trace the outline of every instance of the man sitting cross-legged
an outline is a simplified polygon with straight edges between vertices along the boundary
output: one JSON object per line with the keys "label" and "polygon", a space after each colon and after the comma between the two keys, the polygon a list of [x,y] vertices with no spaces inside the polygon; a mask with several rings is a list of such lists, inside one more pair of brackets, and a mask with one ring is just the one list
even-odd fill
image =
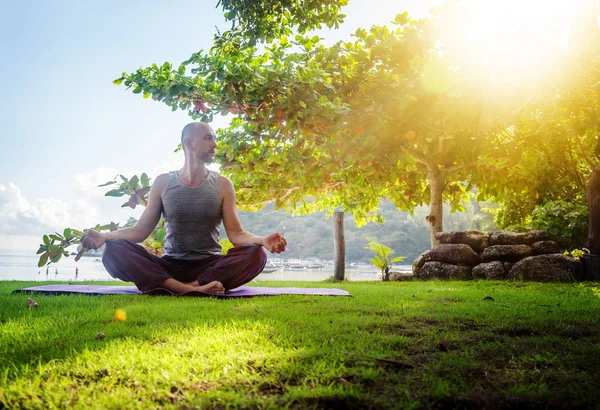
{"label": "man sitting cross-legged", "polygon": [[[181,140],[185,155],[185,161],[182,169],[157,176],[152,186],[146,208],[135,226],[107,233],[85,230],[81,242],[85,249],[96,249],[104,244],[103,263],[110,276],[132,282],[143,292],[162,287],[178,294],[193,291],[218,294],[249,282],[262,271],[266,263],[266,254],[262,247],[273,253],[280,253],[285,250],[287,243],[281,232],[262,237],[243,231],[237,212],[234,186],[229,179],[207,169],[206,164],[213,162],[217,146],[215,134],[210,125],[200,122],[187,124],[183,130]],[[161,258],[151,254],[138,244],[142,242],[152,233],[162,214],[166,233],[165,253]],[[228,237],[234,246],[226,255],[222,255],[219,240],[219,227],[222,221]]]}

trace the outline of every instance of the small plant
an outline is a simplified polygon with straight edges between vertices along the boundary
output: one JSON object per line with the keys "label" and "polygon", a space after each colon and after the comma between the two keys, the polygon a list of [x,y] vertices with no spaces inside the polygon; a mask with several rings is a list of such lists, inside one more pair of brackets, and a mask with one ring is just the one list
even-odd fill
{"label": "small plant", "polygon": [[564,252],[565,255],[571,256],[574,258],[580,259],[585,253],[582,249],[572,249],[574,250]]}
{"label": "small plant", "polygon": [[372,250],[375,254],[375,257],[370,260],[373,264],[381,270],[382,278],[383,281],[389,281],[389,271],[392,263],[403,261],[407,257],[403,256],[400,256],[393,258],[390,257],[395,253],[392,249],[372,239],[367,237],[366,239],[369,244],[364,248]]}

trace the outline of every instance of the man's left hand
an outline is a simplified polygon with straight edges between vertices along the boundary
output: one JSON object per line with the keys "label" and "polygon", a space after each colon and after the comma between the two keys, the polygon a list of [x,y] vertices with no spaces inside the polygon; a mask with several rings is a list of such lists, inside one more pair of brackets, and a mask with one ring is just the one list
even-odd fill
{"label": "man's left hand", "polygon": [[283,233],[277,232],[278,233],[273,233],[263,238],[262,243],[263,246],[272,253],[279,253],[284,252],[287,245],[287,242],[284,237]]}

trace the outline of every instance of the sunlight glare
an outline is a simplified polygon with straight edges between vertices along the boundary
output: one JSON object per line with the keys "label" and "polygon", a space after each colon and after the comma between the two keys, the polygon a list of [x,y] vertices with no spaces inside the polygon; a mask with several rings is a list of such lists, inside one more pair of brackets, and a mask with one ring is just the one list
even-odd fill
{"label": "sunlight glare", "polygon": [[490,75],[493,83],[503,82],[510,83],[522,82],[535,79],[543,71],[560,61],[561,54],[571,46],[569,39],[574,19],[581,15],[592,3],[588,0],[505,0],[501,1],[487,0],[463,0],[459,3],[467,12],[467,18],[463,25],[449,20],[445,42],[461,62],[480,72]]}

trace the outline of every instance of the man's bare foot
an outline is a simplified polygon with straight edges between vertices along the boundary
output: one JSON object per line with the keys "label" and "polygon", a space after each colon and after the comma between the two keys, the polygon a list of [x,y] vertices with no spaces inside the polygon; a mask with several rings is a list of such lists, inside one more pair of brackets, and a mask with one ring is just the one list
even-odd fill
{"label": "man's bare foot", "polygon": [[213,281],[209,283],[201,286],[195,287],[194,291],[195,290],[211,294],[216,294],[223,295],[225,290],[221,282],[217,281]]}

